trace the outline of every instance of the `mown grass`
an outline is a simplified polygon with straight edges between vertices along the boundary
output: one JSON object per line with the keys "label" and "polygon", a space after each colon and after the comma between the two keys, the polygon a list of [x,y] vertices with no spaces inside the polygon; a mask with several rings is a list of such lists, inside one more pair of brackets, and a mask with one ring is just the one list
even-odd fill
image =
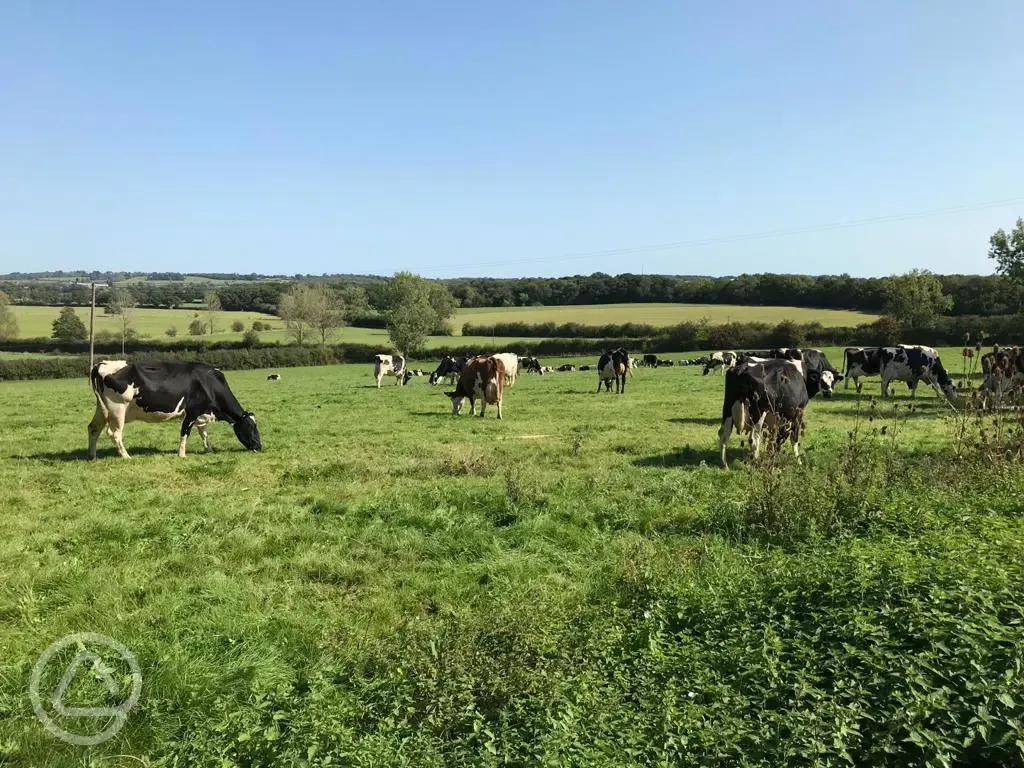
{"label": "mown grass", "polygon": [[[805,468],[787,461],[748,469],[734,439],[732,473],[715,466],[722,379],[693,367],[637,371],[625,395],[597,394],[592,372],[525,376],[507,395],[504,420],[451,417],[443,390],[417,378],[401,389],[389,379],[378,392],[366,365],[284,370],[278,383],[257,371],[228,373],[234,392],[258,417],[267,451],[245,454],[223,424],[210,429],[220,452],[177,458],[174,426],[129,425],[125,436],[133,461],[115,459],[107,441],[97,462],[83,460],[91,397],[85,380],[0,384],[0,502],[5,524],[0,546],[0,764],[41,766],[102,765],[841,765],[1021,764],[1022,531],[1019,466],[954,460],[950,448],[958,428],[950,410],[923,388],[912,411],[900,386],[900,410],[843,392],[809,407]],[[88,750],[57,743],[36,721],[25,689],[34,660],[51,641],[75,630],[101,632],[124,642],[140,659],[143,695],[116,739]]]}
{"label": "mown grass", "polygon": [[461,309],[452,324],[459,330],[464,322],[485,325],[507,322],[541,323],[548,322],[593,325],[636,323],[665,327],[688,321],[697,321],[705,317],[713,324],[732,322],[755,322],[776,323],[787,320],[803,323],[818,322],[825,326],[853,326],[874,321],[878,316],[854,311],[793,307],[660,303],[623,304]]}

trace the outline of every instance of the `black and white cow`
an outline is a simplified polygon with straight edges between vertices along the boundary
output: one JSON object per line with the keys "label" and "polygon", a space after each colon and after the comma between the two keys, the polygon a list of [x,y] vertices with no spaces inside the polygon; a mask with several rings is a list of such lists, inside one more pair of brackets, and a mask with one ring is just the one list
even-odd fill
{"label": "black and white cow", "polygon": [[544,367],[540,364],[538,359],[534,357],[525,356],[519,358],[519,368],[527,373],[534,372],[542,376],[544,372]]}
{"label": "black and white cow", "polygon": [[803,414],[808,402],[820,391],[827,399],[833,392],[834,378],[831,372],[805,371],[802,361],[775,358],[737,364],[725,372],[725,392],[719,436],[719,448],[723,467],[728,468],[726,452],[729,439],[734,429],[740,434],[749,433],[755,460],[759,456],[766,430],[776,436],[778,447],[787,438],[792,442],[795,456],[800,462],[799,441],[804,424]]}
{"label": "black and white cow", "polygon": [[455,384],[467,361],[466,357],[445,356],[440,362],[439,366],[430,376],[428,380],[431,385],[436,384],[443,379],[448,383]]}
{"label": "black and white cow", "polygon": [[279,381],[281,378],[279,374],[270,374],[272,375],[268,375],[267,380],[272,381]]}
{"label": "black and white cow", "polygon": [[577,370],[575,365],[571,364],[564,364],[555,369],[559,372],[573,372]]}
{"label": "black and white cow", "polygon": [[918,345],[900,345],[893,347],[879,347],[879,356],[882,381],[881,390],[882,397],[889,398],[889,385],[892,380],[906,381],[911,391],[911,399],[915,399],[918,382],[923,381],[934,389],[936,393],[952,402],[956,394],[956,387],[942,364],[936,351],[929,347]]}
{"label": "black and white cow", "polygon": [[380,388],[382,379],[386,376],[394,376],[396,379],[396,385],[404,385],[410,377],[410,375],[406,368],[406,361],[401,355],[379,354],[375,356],[374,368],[374,372],[377,388]]}
{"label": "black and white cow", "polygon": [[865,376],[875,376],[881,374],[881,365],[880,348],[851,348],[844,349],[844,373],[845,379],[844,388],[848,388],[852,378],[857,393],[861,392],[863,386],[859,379]]}
{"label": "black and white cow", "polygon": [[208,424],[216,420],[231,424],[238,440],[249,450],[261,451],[262,444],[254,415],[243,408],[231,391],[222,372],[206,364],[181,362],[132,363],[106,360],[95,365],[90,372],[90,381],[96,400],[96,410],[88,429],[88,456],[95,459],[98,437],[105,427],[121,458],[130,458],[123,441],[123,430],[126,423],[136,421],[157,423],[181,419],[181,427],[178,454],[183,458],[186,453],[186,443],[193,427],[198,428],[207,451],[213,450],[208,437]]}
{"label": "black and white cow", "polygon": [[641,365],[644,367],[658,367],[658,360],[655,354],[647,353],[643,355]]}
{"label": "black and white cow", "polygon": [[619,348],[614,350],[606,352],[600,357],[597,368],[598,372],[598,381],[597,392],[599,393],[603,382],[606,391],[610,391],[612,379],[614,380],[617,394],[624,394],[627,374],[631,374],[630,356],[626,348]]}
{"label": "black and white cow", "polygon": [[712,370],[716,368],[721,368],[723,372],[737,363],[737,353],[729,351],[719,351],[711,354],[707,360],[703,371],[703,375],[707,375]]}

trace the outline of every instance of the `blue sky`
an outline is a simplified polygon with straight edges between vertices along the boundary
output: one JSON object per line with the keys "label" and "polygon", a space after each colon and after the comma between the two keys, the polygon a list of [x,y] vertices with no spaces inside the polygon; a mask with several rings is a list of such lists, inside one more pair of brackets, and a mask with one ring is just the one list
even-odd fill
{"label": "blue sky", "polygon": [[[723,274],[759,271],[883,275],[923,266],[941,272],[992,272],[986,255],[988,235],[1024,214],[1024,51],[1013,36],[1024,27],[1024,4],[1010,0],[814,1],[553,0],[512,3],[393,0],[374,2],[178,2],[168,4],[65,0],[5,0],[0,15],[0,271],[76,268],[287,273],[416,271],[429,277],[586,274],[594,271]],[[858,226],[828,228],[832,223],[895,217]],[[736,238],[777,231],[790,235]]]}

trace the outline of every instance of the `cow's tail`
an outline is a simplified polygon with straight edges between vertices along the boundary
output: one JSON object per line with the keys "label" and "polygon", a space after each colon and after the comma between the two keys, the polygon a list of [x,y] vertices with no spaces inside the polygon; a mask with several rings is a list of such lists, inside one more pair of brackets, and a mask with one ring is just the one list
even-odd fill
{"label": "cow's tail", "polygon": [[851,351],[852,352],[856,350],[853,348],[845,348],[843,354],[843,369],[842,374],[844,378],[848,377]]}

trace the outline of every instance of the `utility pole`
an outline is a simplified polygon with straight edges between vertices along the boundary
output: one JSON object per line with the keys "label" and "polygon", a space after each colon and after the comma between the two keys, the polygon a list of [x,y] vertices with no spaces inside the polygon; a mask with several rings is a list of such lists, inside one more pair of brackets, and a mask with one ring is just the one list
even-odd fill
{"label": "utility pole", "polygon": [[91,283],[90,325],[89,331],[90,341],[90,373],[94,365],[94,315],[95,309],[96,287],[95,281]]}

